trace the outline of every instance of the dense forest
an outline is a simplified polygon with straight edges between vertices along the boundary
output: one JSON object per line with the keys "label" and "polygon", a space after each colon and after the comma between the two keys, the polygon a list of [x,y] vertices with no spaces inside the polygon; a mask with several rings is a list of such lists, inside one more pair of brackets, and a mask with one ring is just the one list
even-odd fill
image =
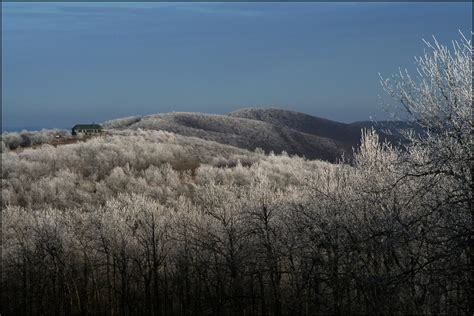
{"label": "dense forest", "polygon": [[464,38],[451,50],[437,43],[428,44],[429,53],[417,60],[421,79],[413,79],[404,73],[382,83],[387,92],[401,102],[403,110],[427,131],[422,135],[408,132],[403,147],[382,141],[375,130],[365,130],[351,157],[332,163],[286,154],[267,153],[260,149],[248,150],[203,139],[161,131],[109,127],[108,134],[82,142],[55,147],[48,144],[15,152],[2,145],[2,315],[347,315],[420,315],[433,314],[470,315],[474,312],[472,174],[472,44]]}

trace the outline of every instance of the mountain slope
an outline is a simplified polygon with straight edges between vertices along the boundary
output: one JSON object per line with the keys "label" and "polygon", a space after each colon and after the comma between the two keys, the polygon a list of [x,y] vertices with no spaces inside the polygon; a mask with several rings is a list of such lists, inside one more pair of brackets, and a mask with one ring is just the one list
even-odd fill
{"label": "mountain slope", "polygon": [[[343,153],[348,153],[350,148],[344,143],[337,140],[301,132],[285,127],[257,120],[223,115],[217,115],[197,113],[170,113],[145,116],[140,119],[124,121],[123,128],[155,130],[162,130],[188,136],[192,136],[238,147],[253,150],[259,147],[267,152],[273,151],[277,153],[285,151],[289,154],[295,154],[312,159],[318,159],[330,161],[337,161]],[[106,126],[120,127],[117,121],[111,121],[104,124]]]}
{"label": "mountain slope", "polygon": [[400,130],[409,125],[402,122],[382,122],[378,125],[373,122],[357,122],[349,124],[333,121],[297,112],[274,108],[249,108],[236,111],[226,115],[176,112],[163,114],[158,114],[141,117],[131,117],[105,122],[104,127],[111,129],[131,129],[162,130],[186,136],[191,136],[237,147],[252,150],[260,148],[267,152],[273,151],[278,154],[283,151],[312,159],[319,159],[333,162],[339,160],[343,154],[347,157],[351,156],[354,148],[358,146],[360,142],[362,128],[374,127],[378,132],[382,140],[387,140],[395,144],[399,143],[401,138]]}
{"label": "mountain slope", "polygon": [[246,108],[230,113],[229,116],[233,117],[237,117],[257,120],[276,125],[288,128],[301,132],[328,138],[338,141],[350,146],[356,146],[360,140],[361,132],[359,127],[309,115],[303,113],[275,108]]}
{"label": "mountain slope", "polygon": [[297,131],[331,139],[338,142],[350,155],[353,147],[357,147],[360,143],[363,128],[374,128],[378,133],[382,141],[388,141],[396,145],[403,141],[401,130],[405,129],[411,126],[409,122],[396,121],[381,121],[379,125],[378,122],[356,122],[348,124],[317,117],[302,113],[277,108],[263,107],[259,108],[249,108],[238,110],[229,114],[228,116],[245,118],[257,120],[292,129]]}

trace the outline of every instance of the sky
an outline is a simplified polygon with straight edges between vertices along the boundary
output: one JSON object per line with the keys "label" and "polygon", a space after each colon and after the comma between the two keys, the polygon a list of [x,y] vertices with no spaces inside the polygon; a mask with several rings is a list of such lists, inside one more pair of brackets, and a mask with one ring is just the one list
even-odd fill
{"label": "sky", "polygon": [[229,3],[64,3],[2,3],[2,121],[4,130],[50,128],[69,128],[77,123],[88,123],[128,116],[178,111],[226,114],[242,107],[273,106],[344,122],[388,118],[382,104],[386,98],[380,86],[379,72],[386,77],[398,72],[399,67],[414,70],[414,57],[423,54],[425,48],[422,39],[431,39],[434,34],[440,42],[450,44],[452,39],[460,39],[459,30],[469,36],[472,29],[471,3]]}

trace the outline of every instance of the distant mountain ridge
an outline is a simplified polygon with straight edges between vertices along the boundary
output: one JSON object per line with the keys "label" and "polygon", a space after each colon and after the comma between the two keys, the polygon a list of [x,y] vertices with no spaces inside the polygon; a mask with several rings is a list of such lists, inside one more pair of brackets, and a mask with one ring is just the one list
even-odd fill
{"label": "distant mountain ridge", "polygon": [[420,135],[424,133],[424,128],[415,122],[409,121],[357,121],[359,122],[354,122],[349,125],[356,127],[360,129],[365,128],[373,128],[379,133],[384,133],[392,135],[399,138],[402,137],[403,133],[408,130],[413,130],[416,134]]}
{"label": "distant mountain ridge", "polygon": [[[309,159],[319,159],[334,162],[340,159],[342,155],[351,156],[353,148],[359,144],[361,136],[361,127],[368,125],[364,122],[350,124],[342,123],[297,112],[273,108],[249,108],[236,111],[226,115],[178,112],[150,115],[142,117],[132,117],[104,122],[104,128],[115,129],[135,129],[162,130],[186,136],[192,136],[250,150],[260,148],[267,152],[273,151],[277,153],[285,152],[305,157]],[[394,137],[382,133],[382,138],[395,141]]]}

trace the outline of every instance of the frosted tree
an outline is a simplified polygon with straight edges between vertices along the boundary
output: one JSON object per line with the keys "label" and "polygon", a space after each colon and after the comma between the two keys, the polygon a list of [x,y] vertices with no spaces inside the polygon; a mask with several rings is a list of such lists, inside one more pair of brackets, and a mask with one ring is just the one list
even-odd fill
{"label": "frosted tree", "polygon": [[[472,41],[461,34],[461,39],[453,42],[451,48],[441,44],[434,37],[433,42],[424,41],[428,49],[424,55],[415,59],[417,67],[417,77],[413,78],[406,70],[390,79],[382,79],[382,85],[389,94],[398,100],[408,117],[420,124],[427,133],[419,138],[412,134],[409,138],[411,142],[404,160],[405,167],[396,183],[398,187],[414,181],[415,185],[404,197],[427,200],[416,208],[416,216],[412,216],[411,223],[416,223],[420,233],[415,237],[422,243],[429,246],[424,259],[419,263],[434,269],[429,277],[433,279],[443,278],[441,273],[435,272],[434,267],[438,269],[462,271],[455,282],[462,284],[466,291],[457,291],[455,295],[448,294],[452,285],[447,285],[442,291],[441,300],[455,299],[461,302],[470,302],[469,306],[464,312],[470,313],[474,310],[473,295],[474,281],[471,272],[474,266],[474,245],[472,241],[474,217],[472,205],[472,126],[472,80]],[[460,309],[450,311],[460,313]]]}
{"label": "frosted tree", "polygon": [[433,42],[424,41],[428,49],[423,56],[415,58],[418,76],[414,79],[406,69],[390,79],[382,79],[382,86],[391,96],[399,100],[404,109],[410,117],[425,127],[435,131],[448,131],[452,133],[465,133],[470,134],[472,127],[472,42],[461,33],[461,40],[453,41],[452,50],[447,46],[440,44],[433,36]]}

